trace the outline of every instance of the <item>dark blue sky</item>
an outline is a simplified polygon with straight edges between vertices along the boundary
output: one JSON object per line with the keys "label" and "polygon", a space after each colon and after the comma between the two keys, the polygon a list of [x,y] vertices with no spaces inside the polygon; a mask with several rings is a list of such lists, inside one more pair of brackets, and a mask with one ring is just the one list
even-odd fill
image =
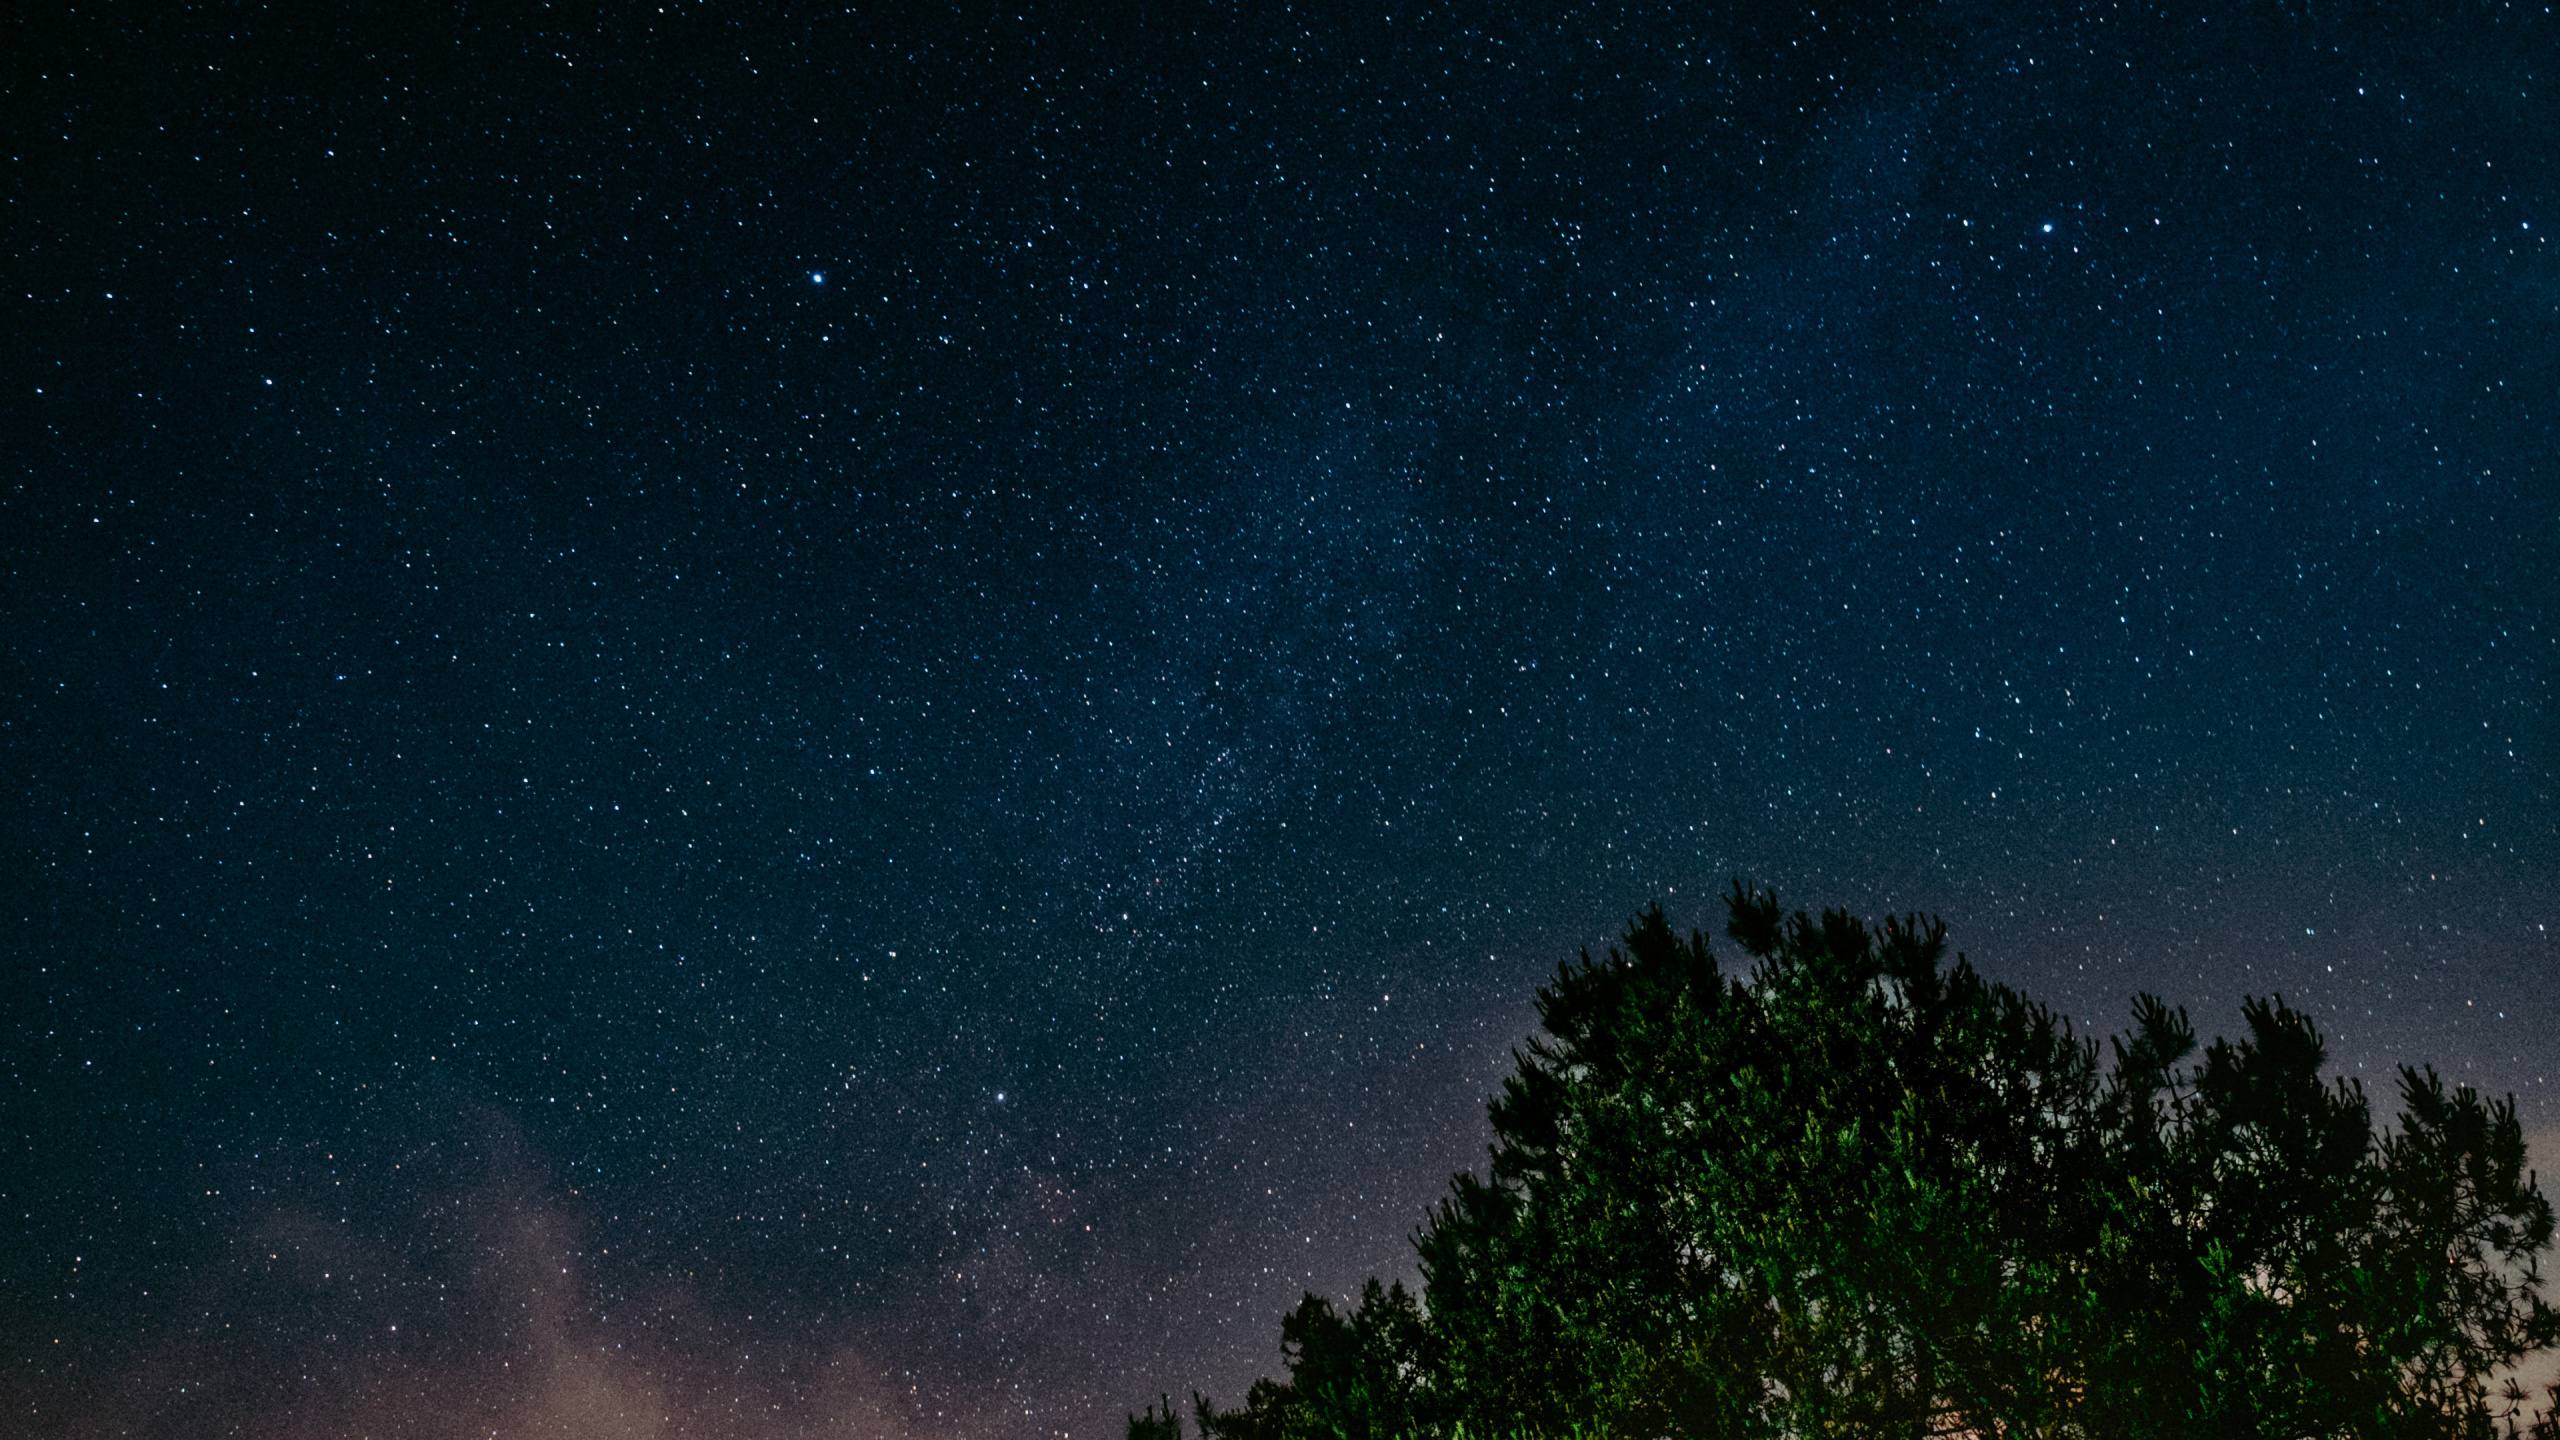
{"label": "dark blue sky", "polygon": [[1843,9],[1311,12],[1272,5],[817,11],[672,5],[606,13],[472,6],[377,22],[249,6],[34,11],[6,22],[0,626],[6,1029],[0,1032],[0,1397],[41,1434],[852,1434],[1108,1437],[1159,1389],[1239,1396],[1298,1295],[1410,1270],[1404,1237],[1485,1140],[1481,1117],[1544,973],[1651,901],[1715,932],[1732,875],[1805,905],[1940,912],[1977,965],[2107,1033],[2147,988],[2227,1030],[2243,995],[2282,992],[2386,1100],[2393,1065],[2432,1061],[2560,1137],[2555,677],[2560,675],[2560,272],[2553,16],[2500,5]]}

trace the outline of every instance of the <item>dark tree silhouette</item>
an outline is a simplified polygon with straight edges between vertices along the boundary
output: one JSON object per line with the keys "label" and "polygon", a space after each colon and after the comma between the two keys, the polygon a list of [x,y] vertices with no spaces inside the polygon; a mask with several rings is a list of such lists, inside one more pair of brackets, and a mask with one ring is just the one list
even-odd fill
{"label": "dark tree silhouette", "polygon": [[1152,1405],[1142,1414],[1131,1414],[1128,1425],[1128,1440],[1181,1440],[1181,1426],[1179,1418],[1168,1395],[1160,1397],[1160,1406]]}
{"label": "dark tree silhouette", "polygon": [[[2493,1385],[2501,1370],[2560,1341],[2538,1268],[2553,1239],[2553,1209],[2526,1171],[2515,1107],[2404,1068],[2397,1125],[2377,1136],[2361,1086],[2326,1080],[2316,1027],[2278,1000],[2249,1000],[2244,1037],[2198,1049],[2185,1012],[2138,996],[2133,1030],[2102,1052],[2060,1017],[1946,956],[1944,925],[1912,916],[1872,928],[1838,910],[1816,919],[1735,885],[1727,929],[1753,963],[1744,975],[1724,975],[1701,935],[1677,936],[1654,906],[1604,958],[1565,965],[1536,996],[1540,1028],[1490,1109],[1496,1140],[1487,1179],[1461,1174],[1417,1238],[1424,1297],[1372,1283],[1347,1317],[1312,1295],[1282,1324],[1288,1382],[1259,1381],[1232,1412],[1194,1398],[1207,1440],[1540,1434],[1686,1435],[2493,1436],[2501,1430],[2560,1440],[2560,1426]],[[1179,1440],[1170,1405],[1132,1423],[1131,1440]]]}

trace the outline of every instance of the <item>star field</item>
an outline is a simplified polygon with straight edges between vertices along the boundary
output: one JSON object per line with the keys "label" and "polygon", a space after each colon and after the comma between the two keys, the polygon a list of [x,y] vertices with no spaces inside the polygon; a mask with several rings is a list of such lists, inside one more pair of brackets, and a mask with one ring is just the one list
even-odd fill
{"label": "star field", "polygon": [[247,6],[49,11],[8,25],[0,593],[6,1030],[0,1030],[0,1429],[26,1434],[1111,1436],[1161,1390],[1239,1399],[1299,1295],[1412,1272],[1405,1237],[1487,1139],[1482,1116],[1551,967],[1652,901],[1715,935],[1733,875],[1802,905],[1939,912],[1973,962],[2104,1034],[2150,989],[2228,1031],[2244,995],[2282,993],[2380,1097],[2403,1062],[2515,1097],[2542,1155],[2560,1142],[2558,921],[2560,263],[2547,8],[2140,7],[1343,12],[1201,6],[630,10],[597,19],[539,7],[333,18]]}

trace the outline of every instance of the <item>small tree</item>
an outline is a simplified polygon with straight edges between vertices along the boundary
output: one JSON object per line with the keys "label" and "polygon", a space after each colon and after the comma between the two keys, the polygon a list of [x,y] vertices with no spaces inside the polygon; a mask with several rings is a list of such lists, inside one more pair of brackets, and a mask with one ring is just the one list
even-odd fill
{"label": "small tree", "polygon": [[1168,1395],[1160,1396],[1160,1405],[1150,1405],[1144,1413],[1130,1415],[1128,1423],[1128,1440],[1182,1440],[1180,1421]]}

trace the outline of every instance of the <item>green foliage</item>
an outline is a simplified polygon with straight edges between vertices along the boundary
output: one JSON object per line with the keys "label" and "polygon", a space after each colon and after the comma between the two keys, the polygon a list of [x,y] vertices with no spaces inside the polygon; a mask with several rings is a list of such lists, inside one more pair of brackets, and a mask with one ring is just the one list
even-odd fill
{"label": "green foliage", "polygon": [[[1537,993],[1540,1028],[1490,1109],[1496,1141],[1487,1179],[1460,1174],[1417,1240],[1426,1303],[1373,1281],[1348,1317],[1312,1295],[1282,1324],[1288,1382],[1259,1381],[1233,1412],[1194,1398],[1203,1440],[1377,1440],[1406,1435],[1914,1436],[1955,1432],[2081,1436],[2529,1436],[2560,1440],[2560,1423],[2490,1389],[2500,1369],[2560,1341],[2537,1266],[2553,1240],[2553,1209],[2526,1172],[2515,1107],[2404,1069],[2397,1127],[2377,1136],[2360,1086],[2323,1079],[2324,1047],[2310,1019],[2274,1000],[2245,1005],[2246,1036],[2198,1049],[2186,1014],[2145,995],[2107,1064],[2063,1019],[1946,956],[1944,926],[1912,916],[1872,928],[1837,910],[1814,919],[1736,885],[1726,928],[1753,964],[1728,976],[1697,932],[1680,938],[1654,906],[1601,961],[1584,954]],[[1179,1440],[1169,1406],[1132,1422],[1131,1440]]]}
{"label": "green foliage", "polygon": [[1256,1381],[1240,1410],[1222,1412],[1195,1396],[1200,1431],[1205,1440],[1385,1440],[1414,1432],[1426,1382],[1421,1358],[1429,1348],[1424,1319],[1414,1298],[1399,1283],[1383,1290],[1374,1278],[1366,1284],[1361,1303],[1347,1319],[1336,1314],[1330,1302],[1310,1294],[1282,1324],[1283,1354],[1292,1374],[1289,1384]]}
{"label": "green foliage", "polygon": [[1151,1405],[1143,1415],[1129,1416],[1128,1440],[1181,1440],[1181,1424],[1169,1396],[1160,1396],[1161,1408]]}

